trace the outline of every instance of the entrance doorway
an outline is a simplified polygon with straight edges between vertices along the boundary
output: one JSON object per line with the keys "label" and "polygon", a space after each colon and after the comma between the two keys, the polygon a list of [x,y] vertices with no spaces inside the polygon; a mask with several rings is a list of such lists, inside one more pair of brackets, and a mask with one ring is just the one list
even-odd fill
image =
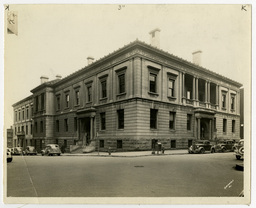
{"label": "entrance doorway", "polygon": [[204,140],[208,140],[211,139],[210,136],[211,135],[210,132],[210,126],[209,122],[210,124],[210,119],[202,118],[204,119],[201,119],[200,134],[200,139]]}
{"label": "entrance doorway", "polygon": [[89,144],[91,140],[90,136],[91,134],[91,130],[90,117],[84,117],[86,118],[81,118],[80,121],[80,136],[79,141],[80,139],[83,143],[83,145],[87,145]]}

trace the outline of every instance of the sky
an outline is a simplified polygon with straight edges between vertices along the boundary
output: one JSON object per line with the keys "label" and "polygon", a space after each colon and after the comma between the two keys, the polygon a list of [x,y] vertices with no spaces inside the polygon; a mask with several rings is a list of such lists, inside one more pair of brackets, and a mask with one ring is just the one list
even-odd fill
{"label": "sky", "polygon": [[192,62],[192,52],[198,49],[202,51],[202,66],[212,71],[239,82],[246,88],[250,85],[251,55],[251,7],[247,5],[246,10],[241,10],[241,5],[166,5],[162,4],[150,5],[135,5],[128,4],[120,6],[116,5],[10,5],[9,9],[18,13],[18,35],[4,33],[4,39],[4,111],[4,129],[9,128],[13,121],[12,104],[32,94],[30,90],[39,85],[41,75],[48,76],[51,81],[58,75],[65,77],[87,65],[87,56],[93,56],[97,60],[138,39],[149,44],[149,32],[156,28],[160,28],[160,49]]}

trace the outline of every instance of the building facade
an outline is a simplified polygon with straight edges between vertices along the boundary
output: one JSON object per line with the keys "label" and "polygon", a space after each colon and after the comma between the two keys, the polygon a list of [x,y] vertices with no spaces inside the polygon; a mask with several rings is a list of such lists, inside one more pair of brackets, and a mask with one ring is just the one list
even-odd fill
{"label": "building facade", "polygon": [[[62,79],[60,77],[52,81],[42,78],[42,84],[31,90],[33,94],[26,105],[20,106],[15,103],[14,112],[21,112],[29,106],[33,111],[32,121],[29,125],[33,126],[33,144],[39,149],[50,143],[58,143],[66,152],[91,146],[102,151],[106,151],[110,148],[115,151],[150,150],[156,141],[160,141],[166,149],[177,148],[186,148],[191,145],[193,140],[206,139],[213,141],[220,139],[231,139],[240,140],[240,90],[241,84],[237,82],[210,71],[200,66],[200,51],[194,52],[194,63],[189,62],[159,49],[159,48],[137,40],[95,62],[90,57],[88,66]],[[15,128],[19,127],[21,132],[23,132],[21,128],[23,124],[16,121]]]}
{"label": "building facade", "polygon": [[13,103],[14,118],[13,131],[14,129],[13,138],[13,143],[14,147],[24,147],[32,144],[33,132],[32,118],[33,112],[33,96],[31,95],[20,101],[14,104]]}
{"label": "building facade", "polygon": [[7,148],[12,148],[13,146],[13,129],[11,125],[11,128],[7,129]]}

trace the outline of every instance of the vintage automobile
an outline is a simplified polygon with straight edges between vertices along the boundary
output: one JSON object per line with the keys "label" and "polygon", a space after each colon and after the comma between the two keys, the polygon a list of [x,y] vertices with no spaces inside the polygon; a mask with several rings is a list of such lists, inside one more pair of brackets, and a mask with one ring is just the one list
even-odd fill
{"label": "vintage automobile", "polygon": [[59,147],[59,145],[55,144],[48,144],[45,148],[45,149],[41,151],[42,156],[46,155],[49,156],[57,155],[59,156],[61,155],[61,151]]}
{"label": "vintage automobile", "polygon": [[214,150],[217,152],[223,152],[230,151],[234,151],[234,147],[235,141],[233,140],[220,140],[220,142],[219,140],[215,146],[214,144]]}
{"label": "vintage automobile", "polygon": [[7,162],[12,162],[13,158],[12,156],[11,149],[7,148]]}
{"label": "vintage automobile", "polygon": [[16,155],[22,155],[23,153],[23,151],[21,147],[14,147],[14,149],[13,154]]}
{"label": "vintage automobile", "polygon": [[244,141],[242,138],[235,147],[235,151],[236,159],[241,160],[239,159],[244,159]]}
{"label": "vintage automobile", "polygon": [[34,146],[27,146],[24,151],[24,155],[37,155],[37,152]]}
{"label": "vintage automobile", "polygon": [[204,151],[210,151],[211,153],[215,152],[214,147],[210,142],[209,140],[197,140],[199,141],[195,141],[190,147],[189,146],[188,153],[192,154],[193,153],[200,153],[202,154],[206,152]]}

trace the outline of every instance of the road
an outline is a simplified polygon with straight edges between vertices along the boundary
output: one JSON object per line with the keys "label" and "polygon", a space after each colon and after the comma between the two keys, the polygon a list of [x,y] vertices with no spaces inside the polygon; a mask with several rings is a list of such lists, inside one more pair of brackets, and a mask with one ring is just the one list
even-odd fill
{"label": "road", "polygon": [[232,153],[215,153],[217,154],[189,155],[191,154],[177,155],[159,155],[143,157],[108,157],[86,156],[14,156],[13,162],[7,164],[7,196],[16,197],[178,197],[183,197],[238,196],[243,189],[243,172],[233,169],[238,162]]}

